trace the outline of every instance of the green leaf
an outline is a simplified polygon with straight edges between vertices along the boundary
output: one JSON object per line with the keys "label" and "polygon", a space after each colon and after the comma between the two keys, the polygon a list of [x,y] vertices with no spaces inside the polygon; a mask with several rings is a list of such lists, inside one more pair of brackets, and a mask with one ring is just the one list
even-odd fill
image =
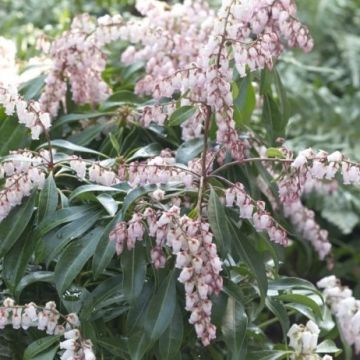
{"label": "green leaf", "polygon": [[80,314],[80,318],[83,320],[90,320],[93,313],[101,308],[105,303],[106,299],[110,298],[116,294],[123,294],[123,286],[122,288],[123,279],[122,275],[118,275],[107,279],[103,281],[85,298]]}
{"label": "green leaf", "polygon": [[127,159],[127,162],[133,161],[133,160],[141,158],[147,158],[156,156],[160,154],[162,148],[161,147],[158,143],[153,143],[146,146],[142,147],[134,153],[131,157]]}
{"label": "green leaf", "polygon": [[[92,149],[78,145],[75,144],[69,141],[61,139],[56,139],[51,141],[52,146],[55,148],[60,148],[72,151],[73,152],[87,153],[94,154],[98,155],[102,157],[107,157],[106,155]],[[47,147],[47,143],[43,144],[38,148],[40,148]]]}
{"label": "green leaf", "polygon": [[126,294],[131,304],[138,296],[141,292],[144,283],[146,270],[146,255],[144,246],[141,244],[136,244],[135,248],[122,254],[121,259],[121,265],[123,272],[123,287]]}
{"label": "green leaf", "polygon": [[136,332],[139,330],[144,328],[145,317],[146,315],[146,310],[151,299],[151,296],[153,292],[153,284],[147,281],[143,287],[141,292],[132,306],[129,311],[127,317],[127,332],[131,334]]}
{"label": "green leaf", "polygon": [[28,130],[23,126],[18,123],[17,119],[10,117],[4,116],[0,105],[0,156],[8,154],[10,150],[13,150],[25,147],[29,144],[31,139],[28,135]]}
{"label": "green leaf", "polygon": [[69,207],[57,210],[55,213],[49,215],[41,221],[36,230],[36,234],[40,237],[59,226],[60,225],[76,220],[85,216],[92,208],[86,205],[78,206]]}
{"label": "green leaf", "polygon": [[176,302],[175,271],[171,271],[168,275],[162,282],[159,287],[159,288],[153,296],[149,304],[146,315],[145,322],[145,331],[149,336],[151,340],[157,340],[163,333],[170,324],[175,310]]}
{"label": "green leaf", "polygon": [[153,340],[149,338],[148,334],[142,331],[135,333],[130,336],[128,342],[128,346],[131,359],[132,360],[142,360],[145,354],[153,345]]}
{"label": "green leaf", "polygon": [[55,283],[59,294],[63,294],[66,289],[70,286],[72,282],[81,271],[86,263],[93,255],[104,229],[99,226],[79,240],[71,243],[62,254],[55,268]]}
{"label": "green leaf", "polygon": [[252,85],[252,78],[249,74],[248,76],[241,80],[240,86],[238,89],[236,83],[233,83],[233,89],[234,105],[238,113],[238,117],[236,123],[237,127],[241,127],[250,123],[251,117],[256,105],[256,95],[254,89]]}
{"label": "green leaf", "polygon": [[45,182],[44,188],[41,190],[39,199],[38,212],[38,218],[40,222],[42,219],[55,211],[57,207],[58,199],[57,187],[55,182],[53,176],[52,172],[50,172]]}
{"label": "green leaf", "polygon": [[27,269],[28,263],[32,255],[36,245],[36,239],[32,239],[32,234],[28,226],[28,231],[24,231],[24,233],[18,240],[8,253],[4,256],[2,276],[6,283],[8,288],[14,293],[16,287]]}
{"label": "green leaf", "polygon": [[104,208],[111,217],[115,216],[116,213],[118,209],[118,204],[110,194],[104,193],[97,196],[96,197],[99,202]]}
{"label": "green leaf", "polygon": [[297,278],[293,277],[281,277],[281,278],[273,280],[269,280],[269,290],[281,291],[284,290],[302,289],[311,291],[312,292],[317,294],[322,297],[321,292],[310,282],[304,279]]}
{"label": "green leaf", "polygon": [[25,275],[21,280],[17,286],[15,290],[15,298],[19,298],[23,290],[28,286],[37,282],[41,282],[52,283],[54,282],[54,273],[49,271],[38,271]]}
{"label": "green leaf", "polygon": [[203,139],[193,139],[183,143],[178,149],[176,153],[176,161],[180,163],[187,165],[189,161],[194,159],[196,157],[202,152],[203,148]]}
{"label": "green leaf", "polygon": [[290,321],[286,310],[282,303],[274,298],[268,297],[266,299],[266,305],[272,313],[276,316],[280,323],[282,329],[283,335],[283,340],[285,344],[287,340],[287,335],[290,325]]}
{"label": "green leaf", "polygon": [[116,359],[127,359],[129,358],[127,352],[127,340],[123,337],[116,337],[110,338],[100,337],[102,338],[97,338],[95,344],[97,347],[101,347],[112,354],[112,355],[116,356]]}
{"label": "green leaf", "polygon": [[42,74],[41,75],[28,81],[25,83],[20,85],[19,90],[22,95],[26,100],[30,100],[35,98],[39,96],[40,95],[45,82],[46,76],[47,75]]}
{"label": "green leaf", "polygon": [[47,267],[69,243],[79,237],[85,234],[97,222],[100,217],[101,211],[90,211],[84,213],[82,217],[62,227],[55,232],[52,232],[46,236],[42,239],[43,245],[42,249],[45,257]]}
{"label": "green leaf", "polygon": [[61,335],[56,335],[58,336],[50,336],[44,337],[31,343],[26,349],[24,353],[24,360],[33,360],[35,357],[51,347],[55,344],[60,342]]}
{"label": "green leaf", "polygon": [[195,107],[191,106],[182,106],[174,111],[171,115],[169,120],[167,124],[169,126],[178,126],[189,119],[191,116],[195,114],[197,110]]}
{"label": "green leaf", "polygon": [[231,354],[232,355],[228,359],[235,360],[239,359],[243,350],[243,346],[246,333],[248,319],[243,305],[230,296],[228,300],[222,326],[222,331],[226,345]]}
{"label": "green leaf", "polygon": [[327,339],[322,342],[317,346],[316,353],[322,353],[326,354],[335,353],[336,357],[337,356],[343,351],[337,347],[335,343],[331,340]]}
{"label": "green leaf", "polygon": [[76,188],[70,195],[69,200],[71,201],[77,197],[85,193],[92,192],[107,192],[122,193],[126,192],[125,190],[114,187],[99,185],[84,185]]}
{"label": "green leaf", "polygon": [[105,228],[97,246],[93,259],[92,266],[92,270],[96,279],[100,275],[101,275],[110,262],[115,253],[115,245],[114,241],[109,241],[109,235],[111,231],[116,225],[120,221],[122,221],[122,212],[119,212],[107,225]]}
{"label": "green leaf", "polygon": [[37,355],[32,358],[31,360],[50,360],[54,359],[58,351],[60,345],[56,344],[55,345],[51,347]]}
{"label": "green leaf", "polygon": [[100,135],[101,135],[104,129],[109,126],[107,123],[101,123],[95,125],[89,126],[84,129],[80,132],[74,134],[69,137],[68,140],[69,141],[75,144],[82,146],[86,146],[89,144]]}
{"label": "green leaf", "polygon": [[175,310],[174,315],[169,326],[166,330],[161,336],[159,340],[159,348],[160,360],[172,360],[179,353],[183,338],[183,324],[182,313],[180,308],[177,303]]}
{"label": "green leaf", "polygon": [[230,249],[231,240],[231,235],[229,231],[228,226],[226,219],[226,215],[224,206],[221,203],[213,187],[211,187],[210,191],[210,195],[208,205],[208,217],[210,226],[213,233],[215,237],[216,243],[219,247],[220,253],[224,258],[227,255]]}
{"label": "green leaf", "polygon": [[229,230],[232,235],[232,240],[234,248],[238,254],[241,260],[245,262],[255,276],[258,285],[261,301],[259,307],[257,311],[259,312],[265,304],[265,299],[267,291],[268,285],[264,260],[263,254],[255,249],[251,240],[245,233],[240,231],[236,224],[232,221],[228,221]]}
{"label": "green leaf", "polygon": [[95,118],[103,116],[108,116],[112,114],[113,113],[105,112],[93,112],[91,113],[69,114],[61,116],[55,121],[53,126],[52,126],[51,130],[53,130],[71,122],[76,122],[80,120],[85,120],[93,118]]}
{"label": "green leaf", "polygon": [[1,257],[9,251],[21,235],[25,229],[29,222],[33,214],[36,195],[36,191],[34,191],[28,198],[24,199],[23,203],[13,209],[10,213],[0,224],[0,234],[1,238],[0,243],[0,255]]}
{"label": "green leaf", "polygon": [[277,299],[282,301],[291,302],[304,305],[308,307],[321,319],[322,319],[322,314],[321,309],[317,303],[309,297],[304,295],[298,294],[282,294],[277,297]]}

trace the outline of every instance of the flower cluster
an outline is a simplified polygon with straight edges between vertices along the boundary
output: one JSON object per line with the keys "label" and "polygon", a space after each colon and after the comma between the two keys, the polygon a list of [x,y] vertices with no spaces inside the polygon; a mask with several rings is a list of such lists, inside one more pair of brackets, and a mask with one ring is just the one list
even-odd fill
{"label": "flower cluster", "polygon": [[305,207],[299,198],[299,200],[288,204],[284,204],[283,208],[285,217],[288,217],[298,233],[306,240],[310,242],[318,254],[320,260],[324,260],[326,256],[328,256],[331,251],[332,246],[328,238],[328,231],[323,229],[316,223],[314,211]]}
{"label": "flower cluster", "polygon": [[290,359],[295,360],[299,359],[306,360],[332,360],[333,358],[328,355],[321,357],[315,353],[316,351],[318,343],[318,337],[320,333],[320,329],[318,327],[313,321],[309,320],[305,326],[303,325],[293,324],[286,335],[290,338],[289,345],[293,348],[295,353],[291,355]]}
{"label": "flower cluster", "polygon": [[86,340],[82,338],[79,329],[80,323],[77,315],[73,313],[63,316],[56,310],[56,305],[53,301],[49,301],[43,308],[38,306],[34,303],[30,303],[23,306],[15,305],[14,299],[6,298],[0,308],[0,329],[4,329],[6,325],[11,325],[13,329],[22,329],[27,330],[31,327],[35,327],[40,330],[45,331],[49,335],[60,335],[64,338],[60,343],[60,350],[65,350],[61,353],[60,360],[71,360],[75,359],[84,360],[96,360],[95,355],[92,348],[92,344],[90,340]]}
{"label": "flower cluster", "polygon": [[12,208],[20,204],[21,204],[23,198],[29,196],[34,188],[41,189],[44,185],[46,174],[46,167],[50,160],[49,152],[45,150],[40,151],[39,155],[35,155],[31,152],[26,150],[22,151],[17,151],[11,152],[7,160],[0,164],[0,179],[5,178],[5,183],[3,188],[0,192],[0,222],[8,215]]}
{"label": "flower cluster", "polygon": [[51,44],[49,54],[53,61],[53,66],[46,80],[46,85],[43,93],[40,99],[41,109],[48,111],[53,117],[58,113],[61,101],[65,104],[65,97],[67,89],[67,81],[71,86],[73,101],[80,104],[95,104],[99,103],[108,97],[110,93],[110,89],[107,84],[103,81],[101,76],[106,64],[106,56],[102,49],[104,45],[119,38],[123,21],[120,15],[115,15],[113,18],[108,15],[98,18],[95,23],[88,14],[77,16],[73,21],[70,30],[66,32],[58,39]]}
{"label": "flower cluster", "polygon": [[276,243],[283,245],[287,245],[288,241],[286,230],[281,227],[271,216],[265,209],[265,203],[261,201],[255,202],[247,193],[243,184],[237,183],[232,187],[227,189],[225,193],[226,197],[225,201],[227,206],[232,207],[235,205],[240,208],[240,219],[248,219],[254,226],[257,231],[265,231],[269,235],[270,239]]}
{"label": "flower cluster", "polygon": [[360,353],[360,301],[353,297],[352,292],[348,287],[342,286],[339,280],[334,276],[329,276],[320,280],[317,284],[319,288],[323,289],[323,293],[327,302],[331,307],[331,309],[337,320],[341,332],[345,340],[350,346],[354,345],[356,353]]}
{"label": "flower cluster", "polygon": [[50,119],[50,115],[46,112],[42,111],[39,103],[33,100],[28,102],[18,95],[17,89],[13,85],[3,86],[0,82],[0,103],[5,109],[5,113],[10,116],[16,113],[18,118],[19,122],[31,130],[31,135],[33,140],[39,139],[39,135],[44,131],[50,128],[51,124]]}
{"label": "flower cluster", "polygon": [[144,17],[130,22],[123,28],[122,39],[127,40],[135,45],[129,46],[122,55],[122,60],[126,65],[141,61],[146,63],[146,76],[136,83],[135,93],[152,95],[165,77],[171,76],[179,69],[183,68],[197,59],[199,52],[199,45],[206,41],[212,29],[214,13],[208,6],[206,1],[196,0],[187,0],[182,4],[167,5],[166,3],[154,0],[138,0],[136,4],[137,9]]}
{"label": "flower cluster", "polygon": [[[146,59],[148,74],[137,84],[138,92],[152,93],[155,98],[169,97],[175,92],[179,92],[193,105],[204,104],[210,108],[215,117],[218,128],[217,135],[217,143],[225,145],[235,159],[242,160],[245,156],[243,143],[239,141],[233,118],[233,102],[231,88],[233,75],[230,63],[233,59],[241,76],[245,76],[247,68],[251,71],[272,66],[273,59],[280,55],[283,48],[282,41],[285,40],[289,46],[303,48],[306,52],[311,50],[313,43],[308,31],[296,18],[296,6],[292,0],[272,0],[250,1],[224,0],[216,19],[203,12],[197,12],[193,24],[199,29],[198,20],[202,26],[201,17],[203,13],[209,20],[205,23],[211,25],[212,30],[201,31],[194,34],[201,36],[206,45],[186,61],[177,61],[175,68],[171,62],[179,58],[178,49],[184,54],[183,46],[168,45],[169,39],[175,39],[174,31],[167,21],[163,21],[164,16],[169,19],[173,16],[173,9],[177,9],[176,16],[182,19],[175,24],[187,24],[190,11],[179,11],[176,6],[168,9],[167,14],[163,15],[165,6],[153,1],[139,2],[144,8],[145,17],[140,23],[136,23],[132,41],[143,47],[138,51],[132,45],[123,53],[123,61],[130,63]],[[154,18],[159,19],[156,42],[150,37],[151,41],[146,37],[136,36],[141,30],[148,29],[154,34],[148,20],[152,23]],[[158,60],[153,56],[160,53],[167,66],[157,67]],[[198,123],[193,133],[197,134],[202,127]],[[183,6],[198,4],[190,1]],[[159,43],[163,45],[159,53]],[[190,119],[192,129],[195,125]],[[204,122],[209,121],[205,115]],[[153,11],[157,16],[153,17]],[[175,22],[171,20],[171,25]]]}
{"label": "flower cluster", "polygon": [[104,165],[99,162],[87,161],[78,156],[73,156],[69,163],[71,169],[76,172],[76,176],[80,179],[84,181],[87,177],[90,182],[106,186],[111,186],[116,184],[120,182],[119,178],[113,170],[109,167]]}
{"label": "flower cluster", "polygon": [[176,164],[176,160],[168,150],[163,150],[160,155],[145,161],[135,161],[128,164],[121,164],[118,169],[118,175],[121,180],[126,181],[133,187],[140,185],[153,184],[165,184],[169,182],[182,182],[187,187],[191,187],[197,174],[190,170],[186,167],[180,164]]}
{"label": "flower cluster", "polygon": [[120,222],[110,234],[110,239],[116,242],[116,248],[119,255],[126,245],[129,250],[135,246],[135,242],[143,239],[146,224],[149,236],[155,239],[156,244],[150,254],[155,267],[164,267],[166,260],[163,247],[168,246],[176,257],[176,267],[182,270],[178,279],[185,286],[186,298],[186,310],[191,312],[189,322],[194,325],[197,335],[206,347],[216,336],[216,328],[211,322],[211,315],[212,303],[209,297],[213,293],[217,294],[221,291],[223,281],[220,275],[222,265],[217,253],[217,249],[213,241],[213,236],[207,223],[200,220],[193,220],[186,216],[180,216],[180,207],[174,206],[166,211],[157,211],[149,207],[142,213],[136,213],[129,222]]}
{"label": "flower cluster", "polygon": [[309,179],[333,181],[338,173],[341,173],[344,184],[349,185],[349,184],[358,185],[360,184],[360,165],[351,161],[338,151],[330,154],[324,151],[315,152],[313,149],[309,148],[300,152],[296,158],[292,161],[291,166],[292,171],[283,179],[279,185],[280,199],[283,203],[290,203],[295,201],[299,198],[306,187]]}

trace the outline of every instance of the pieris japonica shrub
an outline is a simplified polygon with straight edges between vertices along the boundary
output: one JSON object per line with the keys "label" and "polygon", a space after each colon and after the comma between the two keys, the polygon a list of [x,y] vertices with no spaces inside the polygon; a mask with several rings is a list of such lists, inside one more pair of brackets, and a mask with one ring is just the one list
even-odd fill
{"label": "pieris japonica shrub", "polygon": [[[24,85],[17,73],[13,46],[5,39],[1,41],[0,84],[1,121],[0,126],[0,250],[3,305],[0,309],[0,328],[8,342],[15,336],[25,359],[281,359],[333,359],[344,347],[346,357],[360,350],[360,301],[331,273],[335,263],[330,233],[318,223],[315,212],[304,204],[304,199],[312,192],[324,197],[337,191],[340,185],[356,186],[360,185],[360,165],[341,152],[307,148],[295,153],[283,143],[290,111],[285,89],[276,66],[283,53],[294,47],[308,54],[314,45],[310,32],[298,17],[294,0],[224,0],[220,8],[213,8],[205,1],[196,0],[170,5],[159,1],[141,0],[136,3],[137,15],[121,14],[94,18],[87,14],[77,16],[67,31],[54,40],[38,39],[45,65],[40,76]],[[301,253],[302,248],[316,255],[330,276],[313,283],[289,271],[289,251]]]}

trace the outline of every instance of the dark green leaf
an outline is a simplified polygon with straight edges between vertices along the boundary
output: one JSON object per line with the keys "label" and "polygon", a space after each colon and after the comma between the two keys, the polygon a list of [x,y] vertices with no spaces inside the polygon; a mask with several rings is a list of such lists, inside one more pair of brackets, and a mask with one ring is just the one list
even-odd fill
{"label": "dark green leaf", "polygon": [[153,296],[149,304],[146,315],[145,322],[145,331],[149,336],[151,340],[157,340],[163,333],[169,325],[172,319],[175,310],[176,300],[175,275],[175,271],[171,271],[167,277],[163,280],[159,287],[159,288]]}
{"label": "dark green leaf", "polygon": [[24,353],[24,360],[33,360],[35,357],[51,347],[55,344],[60,342],[60,340],[61,336],[47,336],[33,342],[27,347]]}
{"label": "dark green leaf", "polygon": [[[52,146],[55,148],[60,148],[72,151],[72,152],[89,153],[98,155],[102,157],[107,157],[107,156],[99,152],[92,149],[77,145],[69,141],[61,139],[56,139],[51,141]],[[46,144],[41,145],[40,148],[46,147],[48,143],[44,143]]]}
{"label": "dark green leaf", "polygon": [[227,255],[230,249],[232,239],[231,236],[226,219],[226,215],[224,207],[221,203],[214,189],[211,187],[209,200],[208,205],[208,217],[210,226],[213,233],[215,237],[216,243],[219,247],[220,253],[224,258]]}
{"label": "dark green leaf", "polygon": [[22,292],[27,286],[37,282],[41,282],[52,283],[54,282],[54,273],[49,271],[36,271],[38,272],[33,272],[23,277],[17,286],[15,291],[15,295],[18,299]]}
{"label": "dark green leaf", "polygon": [[290,325],[290,321],[286,310],[282,303],[274,298],[268,297],[266,299],[266,305],[272,313],[276,316],[280,323],[282,329],[284,342],[286,343],[287,335]]}
{"label": "dark green leaf", "polygon": [[118,275],[107,279],[99,284],[85,299],[80,314],[80,318],[86,320],[90,320],[92,313],[96,311],[101,308],[106,300],[116,294],[123,294],[123,286],[122,288],[123,279],[122,275]]}
{"label": "dark green leaf", "polygon": [[227,347],[231,354],[231,357],[228,359],[235,360],[239,359],[243,349],[242,349],[246,333],[247,325],[247,316],[245,312],[244,306],[233,298],[229,296],[227,304],[225,315],[223,320],[222,331]]}
{"label": "dark green leaf", "polygon": [[203,148],[203,139],[192,139],[182,144],[178,149],[176,153],[176,161],[183,164],[187,165],[189,161],[194,159],[196,157],[202,152]]}
{"label": "dark green leaf", "polygon": [[122,189],[121,189],[114,187],[99,185],[82,185],[84,186],[77,187],[70,195],[69,200],[71,201],[77,197],[85,193],[92,192],[107,192],[122,193],[127,192]]}
{"label": "dark green leaf", "polygon": [[97,227],[81,239],[70,244],[62,254],[55,268],[55,284],[60,295],[70,286],[72,282],[81,271],[86,263],[93,255],[104,229],[100,227]]}
{"label": "dark green leaf", "polygon": [[36,195],[36,191],[34,191],[29,197],[24,199],[22,204],[14,208],[10,213],[0,224],[0,256],[4,256],[12,247],[21,235],[25,229],[29,222],[33,214]]}
{"label": "dark green leaf", "polygon": [[133,302],[138,296],[140,294],[144,284],[146,268],[146,255],[144,246],[141,244],[136,244],[135,248],[122,254],[121,260],[121,264],[123,272],[123,287],[126,294],[130,302]]}
{"label": "dark green leaf", "polygon": [[92,266],[92,270],[96,279],[100,275],[101,275],[110,262],[115,253],[115,243],[109,240],[109,235],[111,231],[116,225],[120,221],[122,220],[122,212],[119,212],[106,226],[97,246],[93,259]]}
{"label": "dark green leaf", "polygon": [[182,313],[180,308],[177,303],[174,315],[168,328],[163,334],[160,338],[159,343],[159,348],[160,360],[173,360],[177,355],[179,353],[183,338],[183,324]]}
{"label": "dark green leaf", "polygon": [[54,180],[52,172],[51,171],[45,182],[44,188],[41,190],[39,199],[38,212],[38,218],[40,222],[43,218],[52,213],[56,210],[58,201],[58,196],[56,184]]}
{"label": "dark green leaf", "polygon": [[322,314],[321,309],[317,303],[309,297],[304,295],[298,294],[282,294],[276,298],[282,301],[291,302],[304,305],[308,307],[320,318],[322,318]]}

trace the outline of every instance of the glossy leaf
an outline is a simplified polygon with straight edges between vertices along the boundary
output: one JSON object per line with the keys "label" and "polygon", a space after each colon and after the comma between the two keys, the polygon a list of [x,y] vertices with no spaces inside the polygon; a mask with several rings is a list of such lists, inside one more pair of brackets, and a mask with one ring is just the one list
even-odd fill
{"label": "glossy leaf", "polygon": [[58,199],[57,187],[53,177],[53,175],[51,171],[45,182],[44,188],[41,190],[39,199],[38,212],[38,218],[40,222],[42,219],[55,211],[57,207]]}
{"label": "glossy leaf", "polygon": [[72,282],[82,269],[86,263],[93,255],[97,245],[103,232],[103,228],[97,227],[81,239],[70,244],[62,254],[55,268],[55,284],[60,295],[70,286]]}

